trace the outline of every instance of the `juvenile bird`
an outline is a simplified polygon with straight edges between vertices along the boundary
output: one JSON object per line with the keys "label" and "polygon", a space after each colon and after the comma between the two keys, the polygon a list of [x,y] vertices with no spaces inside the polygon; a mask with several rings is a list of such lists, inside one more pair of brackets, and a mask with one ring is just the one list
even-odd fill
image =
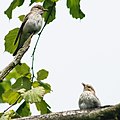
{"label": "juvenile bird", "polygon": [[42,26],[42,20],[43,22],[42,15],[46,10],[47,12],[47,9],[45,9],[40,5],[36,5],[32,7],[30,13],[28,13],[25,17],[19,30],[14,44],[14,46],[17,42],[18,40],[18,45],[16,49],[13,54],[13,56],[15,56],[20,48],[23,46],[24,42],[28,39],[31,34],[33,34],[33,35],[39,32]]}
{"label": "juvenile bird", "polygon": [[82,110],[84,110],[93,108],[97,108],[101,106],[101,104],[98,98],[96,97],[94,88],[91,86],[92,85],[82,83],[83,87],[84,87],[83,92],[80,96],[79,101],[79,108]]}

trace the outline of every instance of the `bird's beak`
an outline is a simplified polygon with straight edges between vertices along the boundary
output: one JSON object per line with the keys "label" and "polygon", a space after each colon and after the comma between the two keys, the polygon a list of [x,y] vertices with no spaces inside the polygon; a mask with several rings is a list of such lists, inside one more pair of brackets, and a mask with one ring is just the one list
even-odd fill
{"label": "bird's beak", "polygon": [[85,84],[83,83],[82,84],[85,88]]}
{"label": "bird's beak", "polygon": [[49,10],[44,8],[43,11],[47,11]]}

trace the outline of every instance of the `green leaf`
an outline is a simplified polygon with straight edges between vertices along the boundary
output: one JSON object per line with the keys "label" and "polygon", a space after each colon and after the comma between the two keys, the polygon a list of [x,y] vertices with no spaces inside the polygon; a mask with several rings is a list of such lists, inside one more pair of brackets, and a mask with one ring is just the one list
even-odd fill
{"label": "green leaf", "polygon": [[16,113],[23,117],[28,116],[32,115],[31,114],[30,110],[30,106],[29,103],[28,103],[25,101],[24,101],[17,110],[16,112],[18,112]]}
{"label": "green leaf", "polygon": [[15,112],[12,110],[10,110],[6,112],[1,116],[0,120],[11,120],[11,117],[14,116]]}
{"label": "green leaf", "polygon": [[21,15],[18,17],[21,22],[24,20],[25,15]]}
{"label": "green leaf", "polygon": [[18,5],[18,7],[22,5],[24,2],[24,0],[13,0],[13,1],[10,5],[8,9],[4,12],[6,14],[9,19],[13,18],[12,17],[12,12]]}
{"label": "green leaf", "polygon": [[40,70],[37,72],[37,80],[43,80],[47,78],[48,77],[48,73],[50,73],[44,69]]}
{"label": "green leaf", "polygon": [[43,87],[37,87],[35,88],[34,88],[30,90],[29,90],[26,92],[22,94],[22,95],[26,102],[34,103],[42,101],[41,100],[41,99],[45,93],[45,91]]}
{"label": "green leaf", "polygon": [[42,81],[34,81],[32,85],[34,88],[40,86],[44,87],[45,91],[45,93],[50,93],[51,92],[51,88],[50,84],[41,82]]}
{"label": "green leaf", "polygon": [[39,82],[38,81],[34,81],[32,84],[32,85],[34,88],[40,86]]}
{"label": "green leaf", "polygon": [[0,103],[3,103],[2,95],[3,93],[11,88],[11,84],[10,81],[5,81],[7,80],[3,81],[4,82],[0,83]]}
{"label": "green leaf", "polygon": [[31,5],[35,2],[43,2],[45,0],[31,0],[30,6]]}
{"label": "green leaf", "polygon": [[35,103],[37,110],[40,111],[41,114],[46,114],[51,112],[50,109],[51,108],[44,100],[40,100],[42,101],[40,102]]}
{"label": "green leaf", "polygon": [[15,68],[16,72],[22,76],[26,76],[26,75],[30,74],[30,70],[29,66],[25,63],[22,63],[22,65],[17,65]]}
{"label": "green leaf", "polygon": [[20,74],[17,73],[15,69],[14,69],[4,78],[7,80],[12,80],[10,79],[14,78],[16,79],[20,77]]}
{"label": "green leaf", "polygon": [[8,103],[11,104],[19,103],[22,99],[20,96],[20,94],[18,92],[11,89],[7,91],[3,94],[2,95],[3,101]]}
{"label": "green leaf", "polygon": [[[0,117],[4,114],[5,113],[0,113]],[[0,118],[0,119],[1,119],[2,118]]]}
{"label": "green leaf", "polygon": [[46,83],[40,82],[40,86],[44,87],[45,91],[45,93],[50,93],[51,92],[51,88],[50,84]]}
{"label": "green leaf", "polygon": [[2,86],[6,92],[8,90],[11,88],[11,82],[7,80],[5,80],[1,83],[0,82],[0,86],[1,84]]}
{"label": "green leaf", "polygon": [[0,83],[0,102],[1,104],[3,102],[2,97],[3,92],[4,94],[4,89],[2,85]]}
{"label": "green leaf", "polygon": [[21,77],[26,77],[30,79],[31,77],[30,69],[28,65],[24,63],[20,64],[22,65],[17,65],[6,77],[6,78],[4,79],[9,80],[13,78],[17,79]]}
{"label": "green leaf", "polygon": [[15,28],[15,29],[9,31],[9,33],[5,36],[4,41],[5,39],[5,51],[8,51],[9,53],[13,53],[17,45],[18,44],[14,45],[14,42],[18,33],[19,28]]}
{"label": "green leaf", "polygon": [[[43,7],[49,10],[43,14],[44,20],[46,23],[47,19],[48,19],[47,25],[48,24],[54,20],[55,18],[56,10],[55,5],[56,7],[56,3],[51,1],[52,0],[45,0],[43,4]],[[49,15],[49,20],[48,18]],[[51,14],[50,15],[50,13],[51,13]]]}
{"label": "green leaf", "polygon": [[29,78],[25,77],[21,77],[19,78],[18,78],[14,84],[13,83],[12,88],[18,90],[23,88],[27,90],[29,90],[31,87],[31,82]]}
{"label": "green leaf", "polygon": [[72,17],[77,19],[78,18],[82,19],[83,18],[85,17],[85,14],[81,11],[80,6],[80,0],[67,0],[67,6],[70,10],[70,15],[71,13]]}

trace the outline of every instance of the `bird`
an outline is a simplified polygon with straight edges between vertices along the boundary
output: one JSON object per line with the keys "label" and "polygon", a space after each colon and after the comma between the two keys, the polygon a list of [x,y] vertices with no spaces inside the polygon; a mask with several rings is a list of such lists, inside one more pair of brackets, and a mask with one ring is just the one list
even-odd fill
{"label": "bird", "polygon": [[18,46],[17,47],[13,53],[13,56],[15,56],[20,48],[24,45],[25,41],[29,38],[32,33],[33,35],[39,32],[42,26],[43,18],[42,19],[42,14],[46,11],[48,10],[46,9],[42,6],[38,4],[34,6],[33,6],[28,14],[25,16],[20,28],[18,32],[17,36],[15,40],[14,45],[18,42]]}
{"label": "bird", "polygon": [[100,100],[96,97],[94,88],[91,86],[92,85],[82,83],[83,87],[84,87],[83,92],[80,96],[79,98],[79,102],[78,102],[80,110],[86,110],[96,108],[100,108],[101,106]]}

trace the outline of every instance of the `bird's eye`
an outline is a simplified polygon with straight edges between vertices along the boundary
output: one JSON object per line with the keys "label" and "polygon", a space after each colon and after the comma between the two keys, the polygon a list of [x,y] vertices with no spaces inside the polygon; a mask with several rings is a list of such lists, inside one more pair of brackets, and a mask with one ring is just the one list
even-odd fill
{"label": "bird's eye", "polygon": [[88,88],[91,88],[89,85]]}

